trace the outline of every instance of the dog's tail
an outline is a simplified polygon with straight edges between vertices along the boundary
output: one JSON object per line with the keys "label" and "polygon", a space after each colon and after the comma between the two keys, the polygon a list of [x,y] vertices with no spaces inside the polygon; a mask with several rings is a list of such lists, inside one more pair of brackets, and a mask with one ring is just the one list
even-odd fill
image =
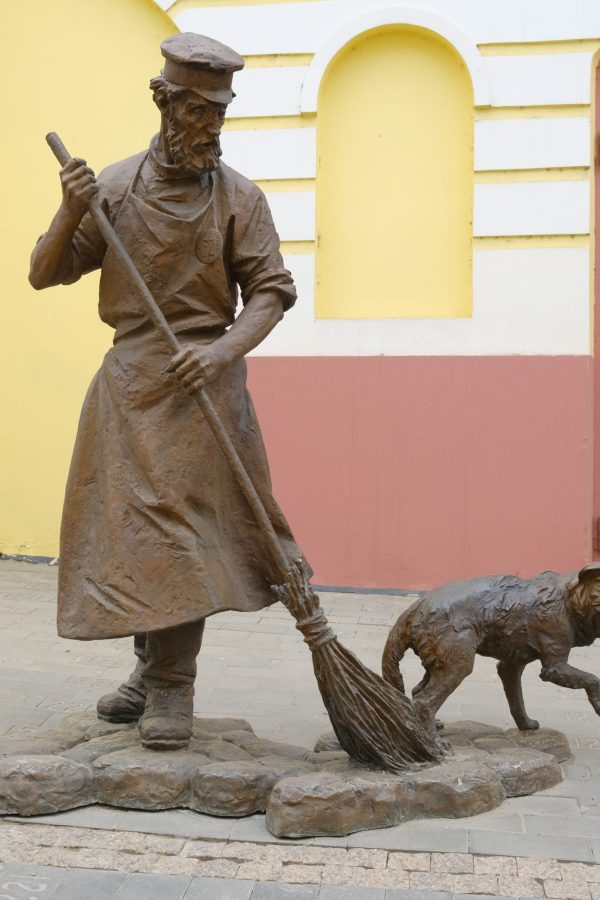
{"label": "dog's tail", "polygon": [[412,606],[400,616],[391,630],[385,645],[382,660],[382,673],[384,680],[401,692],[405,694],[404,682],[399,669],[399,664],[411,643],[411,616],[414,606]]}

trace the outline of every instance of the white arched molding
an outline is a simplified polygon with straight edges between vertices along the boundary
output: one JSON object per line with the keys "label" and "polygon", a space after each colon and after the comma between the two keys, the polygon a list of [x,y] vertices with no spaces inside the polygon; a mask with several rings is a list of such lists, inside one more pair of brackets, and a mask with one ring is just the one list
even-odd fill
{"label": "white arched molding", "polygon": [[405,25],[423,28],[440,36],[455,49],[462,58],[470,74],[473,88],[475,106],[490,106],[490,88],[488,74],[482,57],[473,39],[457,24],[433,12],[400,5],[383,7],[367,10],[345,20],[330,33],[312,60],[302,87],[301,108],[302,113],[313,113],[317,111],[318,92],[322,78],[328,65],[335,56],[346,44],[359,35],[378,28],[393,25]]}

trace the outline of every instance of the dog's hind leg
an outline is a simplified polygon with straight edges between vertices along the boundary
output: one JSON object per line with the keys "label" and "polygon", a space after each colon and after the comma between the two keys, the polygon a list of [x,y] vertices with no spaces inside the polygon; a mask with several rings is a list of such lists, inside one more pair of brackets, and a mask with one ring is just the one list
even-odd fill
{"label": "dog's hind leg", "polygon": [[497,665],[497,671],[502,683],[512,717],[520,730],[534,730],[539,728],[539,722],[528,717],[524,705],[521,680],[525,665],[514,664],[501,661]]}
{"label": "dog's hind leg", "polygon": [[443,661],[439,660],[427,670],[429,674],[428,682],[421,689],[415,699],[415,703],[424,722],[433,729],[435,724],[435,715],[441,706],[461,683],[473,670],[475,655],[475,650],[472,641],[468,640],[463,644],[453,644],[449,649],[449,658]]}

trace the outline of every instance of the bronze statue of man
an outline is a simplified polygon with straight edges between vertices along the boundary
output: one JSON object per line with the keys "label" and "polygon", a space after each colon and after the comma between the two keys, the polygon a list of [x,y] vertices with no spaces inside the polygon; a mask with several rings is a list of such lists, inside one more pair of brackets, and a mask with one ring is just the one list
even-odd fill
{"label": "bronze statue of man", "polygon": [[[99,317],[115,329],[114,342],[91,384],[84,403],[67,486],[61,533],[57,628],[60,636],[85,640],[135,635],[136,667],[127,682],[98,701],[98,715],[117,722],[138,720],[142,743],[152,749],[186,747],[191,735],[196,657],[200,649],[206,617],[223,610],[258,610],[275,601],[269,587],[276,579],[259,529],[189,390],[206,385],[291,560],[301,556],[286,521],[271,494],[269,470],[256,416],[246,386],[245,355],[263,340],[296,300],[294,285],[279,253],[279,240],[264,196],[255,185],[220,162],[219,138],[227,106],[233,97],[232,77],[245,63],[232,49],[206,37],[190,33],[171,36],[160,45],[166,61],[162,74],[149,83],[161,115],[160,131],[146,151],[108,167],[97,179],[84,160],[71,160],[61,171],[63,198],[59,210],[32,253],[30,280],[35,289],[73,283],[90,270],[101,269]],[[185,349],[173,358],[148,317],[136,291],[86,210],[94,193]],[[244,306],[236,318],[238,285]]]}

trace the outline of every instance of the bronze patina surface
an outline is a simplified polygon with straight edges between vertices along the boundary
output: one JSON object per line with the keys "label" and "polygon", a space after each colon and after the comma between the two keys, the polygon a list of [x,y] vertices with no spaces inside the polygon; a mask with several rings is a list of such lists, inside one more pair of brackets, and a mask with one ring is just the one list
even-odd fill
{"label": "bronze patina surface", "polygon": [[[295,288],[279,252],[279,241],[264,195],[255,185],[220,162],[219,138],[234,74],[244,62],[232,49],[200,35],[182,34],[163,41],[164,73],[149,84],[161,115],[160,131],[145,151],[107,168],[97,178],[83,160],[69,160],[61,171],[63,198],[60,208],[32,254],[30,281],[37,289],[74,282],[90,271],[101,269],[99,316],[115,329],[114,341],[89,389],[83,407],[66,492],[61,535],[57,626],[62,637],[90,639],[135,635],[139,664],[132,684],[101,700],[99,713],[115,720],[138,719],[146,707],[146,739],[158,747],[169,732],[168,746],[184,746],[189,739],[196,662],[205,618],[223,609],[257,610],[273,602],[271,561],[259,529],[191,393],[210,382],[211,396],[290,561],[303,556],[272,494],[267,459],[252,402],[247,391],[244,355],[261,342],[296,300]],[[95,196],[184,349],[173,357],[153,327],[136,290],[86,208]],[[244,307],[236,318],[239,292]]]}
{"label": "bronze patina surface", "polygon": [[541,660],[541,679],[565,687],[584,690],[595,712],[600,715],[600,678],[569,665],[568,659],[572,647],[591,645],[600,635],[600,562],[586,565],[579,573],[560,574],[545,571],[531,581],[508,575],[484,577],[445,585],[428,593],[402,614],[390,632],[383,654],[383,674],[387,681],[403,692],[405,686],[397,666],[407,650],[412,649],[420,658],[425,670],[424,679],[413,689],[413,697],[425,721],[433,722],[435,714],[449,696],[472,671],[476,653],[498,659],[498,671],[514,721],[520,730],[535,730],[540,725],[526,714],[521,686],[521,676],[526,665],[535,660]]}

